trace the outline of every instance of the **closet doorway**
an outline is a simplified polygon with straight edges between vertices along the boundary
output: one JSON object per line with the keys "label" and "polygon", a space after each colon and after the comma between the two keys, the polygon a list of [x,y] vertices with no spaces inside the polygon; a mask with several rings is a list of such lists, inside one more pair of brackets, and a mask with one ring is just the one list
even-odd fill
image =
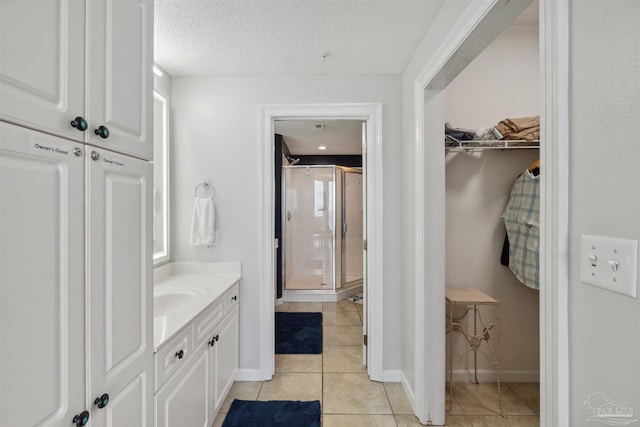
{"label": "closet doorway", "polygon": [[[415,99],[418,142],[415,155],[417,175],[424,178],[416,184],[415,195],[419,208],[416,213],[417,234],[424,235],[424,241],[419,243],[415,254],[416,282],[430,285],[416,287],[416,301],[430,309],[416,314],[416,329],[423,328],[425,333],[416,335],[416,370],[417,374],[416,414],[422,422],[432,421],[435,426],[445,423],[445,374],[446,370],[445,325],[445,292],[447,279],[446,234],[445,226],[449,220],[446,214],[447,188],[445,182],[447,175],[443,143],[447,101],[445,93],[451,82],[497,37],[520,15],[531,2],[496,2],[471,8],[452,37],[437,53],[416,81]],[[566,327],[567,323],[566,290],[566,270],[568,263],[566,248],[567,225],[566,220],[567,178],[563,172],[567,170],[566,104],[567,100],[566,64],[567,34],[562,22],[567,15],[565,5],[540,3],[540,72],[537,95],[541,121],[540,150],[542,161],[540,224],[540,255],[539,334],[528,337],[540,344],[540,419],[543,424],[566,425],[568,400]],[[529,159],[522,159],[518,169],[529,163]]]}
{"label": "closet doorway", "polygon": [[[446,131],[444,144],[445,182],[445,282],[446,292],[456,292],[460,289],[475,289],[499,302],[499,320],[494,306],[481,306],[475,320],[486,325],[499,321],[480,341],[479,351],[463,354],[467,349],[465,335],[449,331],[452,347],[447,362],[453,361],[452,377],[456,387],[454,392],[479,388],[465,385],[478,381],[482,384],[502,382],[501,396],[515,396],[520,414],[534,415],[539,409],[522,405],[508,383],[524,383],[533,391],[539,382],[539,272],[537,251],[539,246],[539,175],[534,175],[532,164],[539,159],[540,127],[540,78],[538,5],[535,1],[464,68],[444,89]],[[521,185],[527,186],[526,218],[518,214],[515,222],[503,217],[509,204],[524,203],[524,195],[515,195]],[[461,323],[468,333],[473,334],[473,316],[469,312]],[[505,220],[509,221],[510,241],[505,239]],[[519,218],[526,222],[527,227],[517,228]],[[463,315],[454,311],[454,318]]]}
{"label": "closet doorway", "polygon": [[[276,187],[282,184],[278,182],[276,158],[283,155],[278,152],[277,122],[304,121],[322,128],[323,123],[340,120],[359,122],[361,139],[361,178],[363,201],[362,206],[362,239],[369,242],[360,249],[363,256],[361,278],[364,296],[363,313],[363,361],[367,366],[369,377],[377,382],[382,380],[383,353],[382,268],[382,234],[381,213],[382,209],[381,160],[378,155],[381,151],[381,104],[332,104],[325,105],[276,106],[263,108],[262,137],[263,162],[264,252],[264,285],[261,303],[261,334],[265,339],[261,346],[261,375],[264,380],[273,377],[274,355],[274,314],[278,293],[278,279],[284,277],[285,269],[278,273],[278,267],[284,265],[278,259],[278,249],[286,248],[286,241],[281,243],[280,239],[274,243],[277,222],[286,219],[286,213],[281,210],[279,219],[276,209],[281,203],[276,196]],[[313,181],[319,192],[318,205],[312,208],[321,221],[329,205],[330,183],[320,179]],[[335,262],[339,259],[320,252],[319,256],[311,260],[316,268],[319,261],[324,265],[324,258],[333,259],[332,273],[326,276],[343,285],[348,285],[348,272],[336,274]],[[294,169],[302,164],[302,156],[294,152],[285,155],[285,163],[296,163],[285,167]],[[334,291],[312,290],[318,294],[320,299],[333,296]],[[367,336],[376,336],[371,345],[365,345]],[[352,245],[345,240],[343,247],[348,252]],[[324,167],[308,165],[310,176],[313,168],[324,169]],[[341,255],[338,262],[353,263]],[[342,234],[344,225],[340,223],[337,227]],[[341,203],[333,196],[333,203]],[[301,172],[306,175],[306,165]],[[331,233],[311,233],[321,235]],[[350,169],[344,173],[355,172]]]}

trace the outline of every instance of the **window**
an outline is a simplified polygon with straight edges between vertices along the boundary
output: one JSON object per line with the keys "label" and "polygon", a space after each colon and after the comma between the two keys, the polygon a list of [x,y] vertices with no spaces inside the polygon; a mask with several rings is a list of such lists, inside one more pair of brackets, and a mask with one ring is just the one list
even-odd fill
{"label": "window", "polygon": [[168,176],[169,172],[168,163],[168,137],[169,133],[168,124],[168,116],[169,112],[168,97],[156,88],[154,91],[154,149],[153,172],[154,183],[153,196],[153,255],[154,265],[169,262],[169,181]]}

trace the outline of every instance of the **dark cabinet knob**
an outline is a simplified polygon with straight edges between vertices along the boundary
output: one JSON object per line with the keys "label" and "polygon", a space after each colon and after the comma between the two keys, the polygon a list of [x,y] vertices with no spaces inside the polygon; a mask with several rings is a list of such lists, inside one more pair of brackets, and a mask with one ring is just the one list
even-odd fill
{"label": "dark cabinet knob", "polygon": [[212,337],[212,339],[208,342],[209,346],[213,347],[215,344],[219,339],[219,335],[215,335],[217,336]]}
{"label": "dark cabinet knob", "polygon": [[109,129],[105,126],[100,125],[99,128],[94,130],[95,134],[99,136],[104,139],[108,138],[109,136]]}
{"label": "dark cabinet knob", "polygon": [[234,301],[237,301],[238,297],[234,295],[231,299]]}
{"label": "dark cabinet knob", "polygon": [[77,415],[75,415],[72,421],[77,427],[81,427],[86,425],[88,423],[89,417],[90,416],[88,411],[83,411],[83,412]]}
{"label": "dark cabinet knob", "polygon": [[177,352],[176,351],[175,355],[178,359],[182,359],[184,356],[184,352],[185,351],[181,350]]}
{"label": "dark cabinet knob", "polygon": [[109,402],[109,395],[105,393],[101,396],[95,399],[94,404],[98,406],[97,407],[101,409],[105,407]]}
{"label": "dark cabinet knob", "polygon": [[83,117],[79,116],[72,121],[70,123],[73,128],[75,128],[80,131],[85,131],[88,127],[88,125],[86,121]]}

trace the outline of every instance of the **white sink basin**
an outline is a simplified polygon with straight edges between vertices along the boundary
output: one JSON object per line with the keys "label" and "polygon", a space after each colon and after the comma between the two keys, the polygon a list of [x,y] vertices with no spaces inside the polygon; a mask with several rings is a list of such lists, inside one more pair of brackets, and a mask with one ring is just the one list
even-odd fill
{"label": "white sink basin", "polygon": [[153,311],[154,311],[154,350],[158,350],[162,343],[171,338],[209,305],[227,291],[232,285],[240,280],[240,263],[222,263],[222,267],[215,267],[217,263],[171,263],[158,268],[155,272]]}
{"label": "white sink basin", "polygon": [[154,317],[165,317],[184,310],[194,304],[197,303],[198,299],[204,297],[204,291],[197,289],[166,289],[156,290],[154,293]]}

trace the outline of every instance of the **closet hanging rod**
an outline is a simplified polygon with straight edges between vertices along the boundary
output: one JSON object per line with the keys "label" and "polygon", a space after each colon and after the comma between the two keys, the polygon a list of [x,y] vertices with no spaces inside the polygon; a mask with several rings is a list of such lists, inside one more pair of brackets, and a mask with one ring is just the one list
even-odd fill
{"label": "closet hanging rod", "polygon": [[521,149],[519,150],[526,149],[538,149],[541,147],[537,146],[509,146],[505,147],[495,146],[487,146],[483,147],[479,146],[467,147],[445,147],[445,151],[450,152],[474,151],[497,150],[514,150]]}
{"label": "closet hanging rod", "polygon": [[[484,141],[460,141],[447,137],[445,148],[446,151],[469,151],[488,150],[531,149],[538,149],[540,141],[538,140],[506,140]],[[456,144],[455,146],[452,142]]]}

